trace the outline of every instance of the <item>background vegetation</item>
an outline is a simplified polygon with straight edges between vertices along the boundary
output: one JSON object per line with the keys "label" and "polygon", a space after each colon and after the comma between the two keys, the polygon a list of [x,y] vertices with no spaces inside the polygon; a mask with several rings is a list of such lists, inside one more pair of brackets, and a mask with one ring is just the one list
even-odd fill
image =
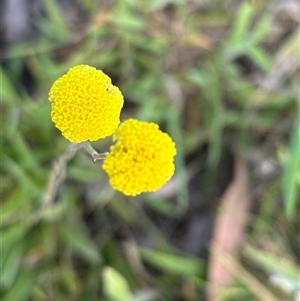
{"label": "background vegetation", "polygon": [[[134,0],[104,1],[21,1],[24,6],[12,7],[12,1],[3,1],[2,35],[5,45],[1,53],[1,199],[0,297],[2,301],[45,300],[120,301],[201,300],[296,300],[299,293],[299,221],[297,211],[299,207],[299,78],[299,9],[297,1],[235,1]],[[94,164],[89,156],[81,150],[67,165],[66,177],[49,203],[43,202],[49,193],[48,181],[51,175],[55,174],[55,161],[65,153],[68,142],[54,126],[50,118],[50,106],[47,95],[52,83],[70,68],[79,64],[88,64],[104,70],[121,89],[126,99],[121,120],[132,117],[157,122],[177,143],[176,175],[160,192],[128,198],[112,189],[98,162]],[[111,137],[92,144],[100,152],[108,150]]]}

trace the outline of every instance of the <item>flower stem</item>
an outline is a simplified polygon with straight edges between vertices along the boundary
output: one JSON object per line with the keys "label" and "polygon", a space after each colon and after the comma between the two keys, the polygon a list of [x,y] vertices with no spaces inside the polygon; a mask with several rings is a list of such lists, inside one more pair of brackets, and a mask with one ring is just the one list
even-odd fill
{"label": "flower stem", "polygon": [[47,206],[51,205],[54,201],[56,197],[59,186],[62,184],[66,177],[66,167],[69,161],[74,157],[78,150],[83,148],[92,158],[94,163],[98,160],[102,160],[105,159],[109,152],[99,153],[93,148],[89,142],[84,142],[82,143],[73,143],[69,144],[64,154],[61,156],[54,162],[47,186],[47,188],[42,200],[42,206]]}
{"label": "flower stem", "polygon": [[66,176],[66,168],[67,164],[74,156],[78,150],[82,147],[80,144],[72,143],[73,144],[69,144],[64,154],[61,156],[54,162],[52,170],[49,179],[46,191],[42,200],[42,206],[48,206],[52,204],[57,194],[57,191],[60,184],[65,180]]}
{"label": "flower stem", "polygon": [[81,142],[82,148],[84,148],[87,153],[91,155],[94,163],[98,160],[104,160],[107,156],[110,153],[106,152],[102,153],[98,153],[91,145],[89,142],[83,142],[82,144]]}

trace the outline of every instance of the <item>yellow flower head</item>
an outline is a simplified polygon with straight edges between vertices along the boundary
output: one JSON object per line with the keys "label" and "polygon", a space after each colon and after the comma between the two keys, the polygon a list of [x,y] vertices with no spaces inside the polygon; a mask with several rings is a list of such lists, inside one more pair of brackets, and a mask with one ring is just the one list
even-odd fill
{"label": "yellow flower head", "polygon": [[87,65],[79,65],[69,70],[67,74],[56,80],[51,89],[49,95],[49,99],[52,105],[51,117],[56,126],[68,140],[72,142],[95,141],[101,138],[112,135],[116,129],[119,123],[120,112],[124,102],[122,94],[118,88],[112,85],[111,80],[108,76],[101,71]]}
{"label": "yellow flower head", "polygon": [[174,163],[174,157],[176,153],[175,145],[169,135],[161,131],[156,123],[149,122],[145,122],[132,119],[130,119],[120,124],[114,135],[114,140],[117,141],[115,145],[111,146],[110,153],[103,162],[103,167],[110,177],[110,182],[113,187],[127,195],[135,196],[143,192],[152,192],[157,190],[163,186],[172,176],[175,170]]}

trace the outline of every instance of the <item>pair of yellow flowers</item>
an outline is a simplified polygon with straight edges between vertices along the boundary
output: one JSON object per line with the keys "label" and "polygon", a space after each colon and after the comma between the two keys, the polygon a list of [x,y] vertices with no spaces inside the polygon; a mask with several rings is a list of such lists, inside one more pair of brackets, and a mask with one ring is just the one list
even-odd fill
{"label": "pair of yellow flowers", "polygon": [[104,160],[103,168],[109,175],[111,186],[127,195],[135,196],[143,192],[153,192],[162,187],[174,174],[174,157],[176,153],[176,147],[170,136],[159,129],[158,125],[152,122],[146,122],[133,119],[126,120],[120,124],[120,114],[124,101],[121,91],[111,83],[111,79],[101,71],[87,65],[79,65],[71,69],[54,83],[48,95],[52,105],[51,117],[56,126],[69,141],[77,143],[88,141],[95,141],[105,137],[113,135],[113,140],[117,142],[110,147],[110,152]]}

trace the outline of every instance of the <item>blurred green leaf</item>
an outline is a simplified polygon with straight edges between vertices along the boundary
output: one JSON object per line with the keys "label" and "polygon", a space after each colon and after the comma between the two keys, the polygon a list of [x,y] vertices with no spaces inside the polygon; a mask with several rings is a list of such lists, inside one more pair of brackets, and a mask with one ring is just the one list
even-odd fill
{"label": "blurred green leaf", "polygon": [[22,165],[26,170],[31,171],[36,174],[41,174],[42,170],[39,161],[38,163],[38,159],[35,155],[35,152],[30,147],[24,138],[20,133],[16,133],[14,137],[12,139],[12,147],[14,151],[18,157],[19,162],[22,162]]}
{"label": "blurred green leaf", "polygon": [[13,105],[12,106],[8,106],[2,109],[5,111],[3,118],[2,116],[1,116],[3,123],[2,133],[4,137],[9,139],[16,134],[21,120],[21,113],[22,111],[20,107]]}
{"label": "blurred green leaf", "polygon": [[4,169],[12,175],[18,181],[20,185],[27,189],[28,193],[31,193],[32,197],[36,197],[40,195],[41,191],[40,192],[41,187],[38,187],[36,183],[32,180],[32,178],[24,168],[20,166],[17,162],[7,156],[4,156],[3,161],[3,165]]}
{"label": "blurred green leaf", "polygon": [[258,44],[268,32],[270,29],[272,24],[272,19],[273,19],[271,15],[265,14],[255,25],[249,37],[249,44],[253,45],[253,46]]}
{"label": "blurred green leaf", "polygon": [[235,24],[228,41],[225,45],[225,56],[232,60],[233,59],[244,54],[249,55],[261,69],[262,68],[264,71],[269,72],[271,68],[271,61],[268,55],[264,53],[263,49],[259,48],[257,45],[263,38],[266,35],[270,28],[272,20],[272,15],[264,15],[254,26],[254,22],[256,7],[246,0],[241,6],[237,16]]}
{"label": "blurred green leaf", "polygon": [[165,199],[158,196],[154,193],[155,194],[150,194],[147,196],[146,197],[145,201],[147,202],[148,206],[153,208],[159,212],[160,212],[166,215],[166,216],[175,217],[178,213],[178,211],[183,211],[185,207],[180,210],[178,208],[178,204],[174,204],[169,202]]}
{"label": "blurred green leaf", "polygon": [[150,1],[146,4],[150,10],[158,10],[162,9],[168,5],[172,5],[171,4],[175,5],[179,5],[184,4],[186,0],[153,0],[151,1]]}
{"label": "blurred green leaf", "polygon": [[270,275],[275,274],[279,274],[283,277],[290,279],[294,279],[295,281],[299,280],[299,271],[295,263],[291,262],[288,257],[280,256],[271,253],[267,251],[258,249],[253,247],[249,245],[245,245],[244,252],[247,257],[254,262],[261,268],[268,272]]}
{"label": "blurred green leaf", "polygon": [[42,220],[48,222],[52,222],[59,221],[65,216],[66,212],[68,212],[69,209],[66,203],[62,202],[61,203],[57,203],[53,204],[50,206],[46,206],[41,209],[39,213]]}
{"label": "blurred green leaf", "polygon": [[112,20],[117,26],[119,30],[139,30],[145,28],[145,23],[141,16],[129,8],[127,3],[123,1],[119,2],[118,9],[114,12]]}
{"label": "blurred green leaf", "polygon": [[6,103],[8,103],[16,105],[20,102],[20,97],[15,87],[2,67],[0,67],[0,71],[1,89],[1,102],[3,101]]}
{"label": "blurred green leaf", "polygon": [[267,54],[260,48],[252,46],[254,47],[248,47],[247,53],[252,60],[263,70],[268,73],[271,69],[272,65],[272,63],[268,54]]}
{"label": "blurred green leaf", "polygon": [[14,223],[10,226],[0,228],[0,234],[1,240],[0,251],[1,249],[2,248],[8,248],[12,245],[17,241],[22,239],[27,233],[31,226],[30,221],[26,220],[22,220]]}
{"label": "blurred green leaf", "polygon": [[61,224],[60,231],[63,239],[74,252],[83,256],[88,262],[93,263],[99,263],[100,259],[100,255],[99,251],[94,244],[90,238],[86,227],[82,221],[77,215],[74,210],[68,214],[67,222]]}
{"label": "blurred green leaf", "polygon": [[299,158],[300,150],[300,118],[298,117],[295,122],[293,130],[290,137],[289,154],[285,169],[283,180],[283,189],[285,204],[285,211],[288,217],[293,217],[297,212],[296,207],[297,209],[297,202],[299,202],[299,190],[300,182],[299,184],[300,166],[300,156]]}
{"label": "blurred green leaf", "polygon": [[60,37],[62,40],[67,37],[69,33],[64,13],[62,12],[58,1],[54,0],[43,0],[43,1],[47,15],[51,22],[49,27],[48,25],[48,31],[50,26],[52,26],[54,27],[56,36]]}
{"label": "blurred green leaf", "polygon": [[2,301],[24,301],[29,300],[30,293],[32,288],[34,284],[34,274],[30,270],[23,268],[19,270],[19,272],[15,281],[12,286],[9,290],[3,297]]}
{"label": "blurred green leaf", "polygon": [[231,32],[229,40],[229,45],[233,46],[238,44],[242,42],[248,34],[247,33],[253,19],[255,12],[256,7],[249,2],[251,1],[243,1],[245,2],[241,3],[240,7],[236,15],[234,26]]}
{"label": "blurred green leaf", "polygon": [[22,187],[19,187],[12,191],[6,201],[1,204],[0,217],[0,225],[7,225],[15,223],[20,220],[22,219],[23,220],[30,215],[31,209],[30,199],[31,197],[26,188]]}
{"label": "blurred green leaf", "polygon": [[103,282],[103,286],[104,294],[112,301],[133,301],[135,300],[133,296],[130,291],[130,289],[125,277],[124,277],[114,269],[110,267],[105,267],[102,272]]}
{"label": "blurred green leaf", "polygon": [[135,283],[132,273],[128,267],[128,264],[125,259],[122,255],[120,251],[120,248],[116,242],[112,241],[108,241],[104,247],[103,248],[103,256],[105,260],[105,262],[109,265],[114,269],[126,277],[127,281],[130,285]]}
{"label": "blurred green leaf", "polygon": [[299,277],[295,278],[292,278],[282,274],[276,273],[272,275],[270,281],[273,285],[291,293],[298,294],[299,296],[300,290],[300,286]]}
{"label": "blurred green leaf", "polygon": [[23,240],[18,240],[18,241],[3,248],[0,248],[1,252],[0,271],[0,286],[4,288],[4,289],[8,289],[13,283],[18,273],[19,268],[23,252],[24,247],[24,243]]}
{"label": "blurred green leaf", "polygon": [[144,260],[148,263],[153,265],[159,269],[175,275],[186,276],[191,275],[204,276],[205,272],[205,265],[201,260],[188,257],[181,256],[173,254],[165,253],[153,250],[142,248],[140,248],[141,255]]}

